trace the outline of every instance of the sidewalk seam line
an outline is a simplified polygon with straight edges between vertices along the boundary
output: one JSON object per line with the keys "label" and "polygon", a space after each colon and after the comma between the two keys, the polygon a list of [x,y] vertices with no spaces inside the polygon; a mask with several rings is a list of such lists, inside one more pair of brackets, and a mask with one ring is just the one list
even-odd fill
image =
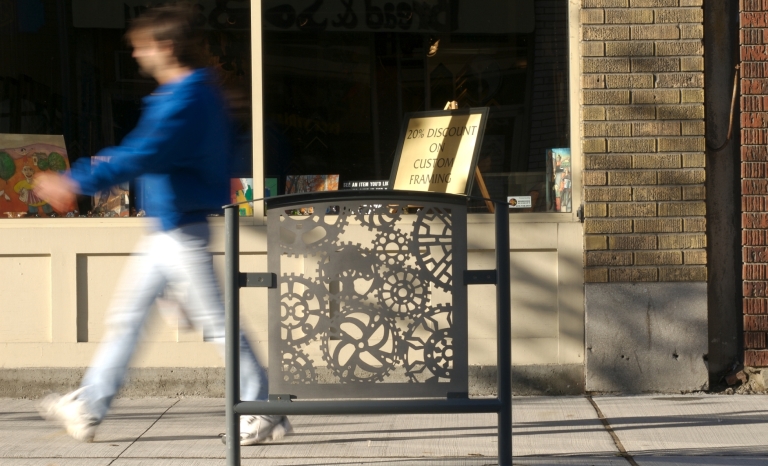
{"label": "sidewalk seam line", "polygon": [[599,419],[612,439],[621,456],[632,466],[639,466],[638,464],[625,448],[610,424],[590,394],[586,396],[586,397],[597,414]]}
{"label": "sidewalk seam line", "polygon": [[154,422],[149,426],[137,437],[106,466],[111,466],[116,460],[121,458],[122,454],[124,453],[132,446],[145,434],[173,407],[182,399],[178,397],[166,410],[162,412]]}

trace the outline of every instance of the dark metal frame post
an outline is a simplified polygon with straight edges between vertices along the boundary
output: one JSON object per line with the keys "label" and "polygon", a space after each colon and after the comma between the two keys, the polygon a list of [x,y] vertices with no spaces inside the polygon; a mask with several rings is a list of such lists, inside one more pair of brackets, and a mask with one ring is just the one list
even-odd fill
{"label": "dark metal frame post", "polygon": [[510,243],[509,220],[509,209],[506,203],[497,203],[495,212],[496,260],[497,281],[496,288],[497,310],[497,378],[498,396],[502,406],[499,411],[498,418],[498,452],[500,465],[512,465],[512,401],[511,378],[511,307],[510,284],[510,261],[509,257]]}
{"label": "dark metal frame post", "polygon": [[240,286],[239,273],[239,205],[225,207],[225,281],[224,288],[225,310],[225,355],[226,373],[225,382],[227,466],[239,466],[241,461],[239,422],[239,415],[235,410],[236,405],[240,402],[239,363],[239,346],[240,341],[239,328],[239,290]]}

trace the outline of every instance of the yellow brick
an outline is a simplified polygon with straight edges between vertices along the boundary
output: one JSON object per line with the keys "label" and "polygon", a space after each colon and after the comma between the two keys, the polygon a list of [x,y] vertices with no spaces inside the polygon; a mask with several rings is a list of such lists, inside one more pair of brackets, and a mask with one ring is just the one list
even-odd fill
{"label": "yellow brick", "polygon": [[632,252],[627,252],[611,251],[607,252],[597,251],[591,251],[586,253],[586,266],[613,266],[632,265],[633,257]]}
{"label": "yellow brick", "polygon": [[703,202],[691,201],[687,202],[659,203],[658,212],[659,217],[698,216],[702,216],[706,215],[706,204]]}
{"label": "yellow brick", "polygon": [[630,30],[631,40],[662,40],[666,39],[671,40],[680,38],[681,32],[677,25],[645,25],[631,26]]}
{"label": "yellow brick", "polygon": [[658,107],[657,112],[658,118],[661,120],[689,120],[694,119],[699,120],[703,120],[704,116],[704,106],[700,104],[687,104],[685,105],[678,105],[668,106],[662,105]]}
{"label": "yellow brick", "polygon": [[584,231],[588,234],[595,234],[604,233],[608,234],[615,233],[630,233],[632,230],[632,220],[626,219],[593,219],[587,218],[585,221]]}
{"label": "yellow brick", "polygon": [[674,121],[646,121],[642,122],[638,122],[632,123],[632,132],[633,136],[679,136],[681,133],[681,126],[680,122]]}
{"label": "yellow brick", "polygon": [[631,70],[633,73],[638,72],[675,72],[680,71],[680,58],[665,58],[655,57],[653,58],[631,58]]}
{"label": "yellow brick", "polygon": [[612,235],[609,239],[609,249],[634,250],[649,250],[657,248],[657,239],[655,235]]}
{"label": "yellow brick", "polygon": [[[680,60],[680,71],[685,72],[700,71],[704,71],[704,61],[703,57],[682,57]],[[703,103],[703,100],[699,101]]]}
{"label": "yellow brick", "polygon": [[584,153],[602,153],[606,152],[606,140],[601,138],[591,138],[583,140],[583,147],[582,149]]}
{"label": "yellow brick", "polygon": [[666,218],[668,219],[637,219],[633,220],[634,232],[639,233],[668,233],[681,232],[683,225],[682,219]]}
{"label": "yellow brick", "polygon": [[604,107],[596,106],[584,106],[582,109],[582,116],[583,120],[587,121],[592,120],[597,120],[597,121],[606,119],[606,112]]}
{"label": "yellow brick", "polygon": [[584,122],[584,137],[598,137],[602,136],[619,137],[631,137],[632,127],[631,123],[625,122]]}
{"label": "yellow brick", "polygon": [[660,170],[658,173],[658,184],[664,185],[703,184],[705,181],[705,172],[701,169],[688,169],[686,170]]}
{"label": "yellow brick", "polygon": [[581,24],[604,24],[605,20],[604,10],[600,9],[582,9],[580,13],[581,19]]}
{"label": "yellow brick", "polygon": [[607,173],[604,171],[595,171],[589,170],[584,172],[583,184],[586,186],[602,186],[607,184]]}
{"label": "yellow brick", "polygon": [[680,39],[699,39],[703,38],[703,25],[699,24],[682,24],[679,26],[680,30]]}
{"label": "yellow brick", "polygon": [[618,8],[630,6],[628,5],[629,0],[582,0],[582,6],[585,8]]}
{"label": "yellow brick", "polygon": [[646,24],[654,22],[653,10],[639,9],[610,9],[606,11],[605,18],[605,22],[609,24]]}
{"label": "yellow brick", "polygon": [[632,159],[631,155],[615,154],[609,155],[587,155],[584,157],[585,161],[585,169],[589,170],[592,169],[628,169],[632,168]]}
{"label": "yellow brick", "polygon": [[582,62],[582,73],[626,73],[630,71],[630,62],[628,58],[584,58]]}
{"label": "yellow brick", "polygon": [[706,199],[706,190],[705,186],[682,186],[683,194],[682,200],[702,200]]}
{"label": "yellow brick", "polygon": [[663,187],[637,187],[633,188],[633,200],[638,201],[662,201],[681,200],[681,187],[671,187],[665,186]]}
{"label": "yellow brick", "polygon": [[658,271],[656,268],[642,267],[629,267],[625,268],[614,268],[610,269],[609,282],[654,282],[658,281]]}
{"label": "yellow brick", "polygon": [[627,90],[583,90],[584,105],[624,105],[630,103],[630,92]]}
{"label": "yellow brick", "polygon": [[656,203],[611,203],[608,205],[609,209],[609,217],[651,217],[656,216]]}
{"label": "yellow brick", "polygon": [[632,188],[628,187],[585,187],[584,192],[586,202],[600,202],[611,201],[615,202],[630,201],[632,196]]}
{"label": "yellow brick", "polygon": [[647,171],[635,170],[633,171],[612,171],[608,173],[608,184],[614,186],[625,186],[652,185],[657,184],[656,171]]}
{"label": "yellow brick", "polygon": [[610,120],[652,120],[656,119],[656,107],[652,106],[611,106],[605,108],[605,119]]}
{"label": "yellow brick", "polygon": [[706,164],[706,157],[704,153],[697,153],[693,154],[683,154],[683,167],[688,168],[704,168]]}
{"label": "yellow brick", "polygon": [[669,169],[681,167],[681,156],[678,154],[652,154],[647,155],[633,155],[633,168],[644,169],[659,169],[664,168]]}
{"label": "yellow brick", "polygon": [[707,254],[705,250],[689,250],[687,251],[683,251],[684,257],[684,263],[687,265],[707,265]]}
{"label": "yellow brick", "polygon": [[665,104],[680,103],[680,91],[671,89],[660,89],[658,90],[638,90],[632,91],[632,104]]}
{"label": "yellow brick", "polygon": [[661,152],[669,152],[676,151],[687,152],[704,151],[706,147],[704,137],[660,137],[658,140],[658,150]]}
{"label": "yellow brick", "polygon": [[654,76],[651,74],[619,74],[617,75],[606,75],[606,84],[607,88],[612,89],[622,88],[627,89],[638,89],[645,88],[649,89],[654,87]]}
{"label": "yellow brick", "polygon": [[684,40],[682,41],[662,41],[656,42],[656,55],[661,56],[699,56],[703,55],[704,49],[702,40]]}
{"label": "yellow brick", "polygon": [[647,153],[656,151],[656,140],[651,138],[617,138],[608,140],[608,152],[617,153],[628,153],[632,152],[637,153]]}
{"label": "yellow brick", "polygon": [[677,235],[659,235],[659,249],[699,249],[706,248],[707,243],[705,234],[679,234]]}
{"label": "yellow brick", "polygon": [[682,267],[660,267],[659,270],[660,275],[659,280],[665,282],[686,281],[690,282],[697,281],[707,281],[707,271],[705,266],[684,266]]}
{"label": "yellow brick", "polygon": [[645,56],[654,56],[654,49],[653,42],[629,41],[620,41],[616,42],[606,42],[605,51],[606,56],[626,57]]}
{"label": "yellow brick", "polygon": [[704,102],[704,89],[681,89],[681,99],[682,103],[700,103]]}
{"label": "yellow brick", "polygon": [[585,250],[603,250],[607,249],[607,236],[589,235],[585,235]]}
{"label": "yellow brick", "polygon": [[608,268],[590,268],[585,270],[585,283],[604,283],[608,282]]}
{"label": "yellow brick", "polygon": [[704,121],[681,121],[682,135],[691,135],[689,136],[698,135],[705,135],[705,125]]}
{"label": "yellow brick", "polygon": [[595,26],[587,25],[582,27],[583,37],[583,41],[603,41],[626,40],[630,40],[630,28],[627,26]]}
{"label": "yellow brick", "polygon": [[584,213],[585,217],[591,218],[600,217],[607,217],[607,204],[603,203],[585,203],[585,209]]}
{"label": "yellow brick", "polygon": [[593,56],[597,57],[601,56],[605,56],[605,47],[603,42],[593,42],[582,42],[582,55],[586,57]]}
{"label": "yellow brick", "polygon": [[684,226],[684,231],[689,232],[706,232],[706,218],[683,218]]}
{"label": "yellow brick", "polygon": [[654,21],[656,24],[667,23],[703,23],[703,10],[700,8],[670,8],[668,9],[659,9],[654,11]]}
{"label": "yellow brick", "polygon": [[681,251],[642,251],[640,252],[635,252],[635,265],[681,265],[683,260]]}
{"label": "yellow brick", "polygon": [[582,75],[582,89],[601,89],[605,88],[605,79],[604,75],[598,74],[589,74],[585,75]]}

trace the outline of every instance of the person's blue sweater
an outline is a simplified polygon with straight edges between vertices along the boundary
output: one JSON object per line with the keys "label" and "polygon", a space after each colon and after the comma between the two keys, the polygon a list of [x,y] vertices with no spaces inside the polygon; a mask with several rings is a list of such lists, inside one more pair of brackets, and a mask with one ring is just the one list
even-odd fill
{"label": "person's blue sweater", "polygon": [[144,208],[148,216],[157,217],[163,230],[169,230],[185,224],[203,222],[208,214],[220,212],[221,207],[228,202],[230,156],[232,149],[232,128],[222,96],[212,82],[209,70],[199,69],[180,81],[161,85],[150,95],[144,98],[144,109],[136,128],[125,137],[119,146],[104,149],[96,155],[110,157],[109,161],[91,165],[90,159],[81,159],[74,163],[69,176],[80,185],[80,193],[92,195],[97,191],[140,177],[146,201]]}

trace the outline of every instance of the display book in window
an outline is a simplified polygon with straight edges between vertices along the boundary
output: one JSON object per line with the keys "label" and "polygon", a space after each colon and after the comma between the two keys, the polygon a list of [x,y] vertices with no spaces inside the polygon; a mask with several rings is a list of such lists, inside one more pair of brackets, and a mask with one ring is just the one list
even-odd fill
{"label": "display book in window", "polygon": [[[130,214],[129,191],[129,183],[125,182],[112,187],[107,190],[96,192],[92,199],[92,215],[100,217],[128,217]],[[94,156],[90,159],[93,167],[100,163],[109,163],[110,156]]]}
{"label": "display book in window", "polygon": [[35,175],[41,172],[48,171],[61,173],[67,171],[70,167],[63,135],[55,135],[0,134],[0,215],[11,218],[22,217],[39,217],[76,216],[76,205],[74,198],[65,209],[57,211],[45,200],[34,193]]}
{"label": "display book in window", "polygon": [[572,188],[572,176],[571,153],[569,148],[555,148],[547,150],[547,179],[549,186],[547,193],[547,206],[549,211],[560,212],[572,212],[572,206],[571,194]]}
{"label": "display book in window", "polygon": [[[289,194],[314,192],[329,191],[335,191],[339,189],[339,174],[332,174],[330,175],[288,175],[286,178],[285,189],[285,193]],[[313,213],[311,206],[308,210],[300,209],[291,213],[291,215],[307,215]],[[333,212],[325,212],[328,213],[335,213]]]}

